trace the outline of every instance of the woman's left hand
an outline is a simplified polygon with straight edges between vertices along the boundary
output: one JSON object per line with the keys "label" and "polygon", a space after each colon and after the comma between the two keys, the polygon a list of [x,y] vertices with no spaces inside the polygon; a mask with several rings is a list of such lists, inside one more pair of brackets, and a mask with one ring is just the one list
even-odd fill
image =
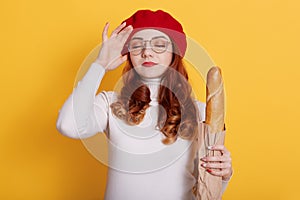
{"label": "woman's left hand", "polygon": [[222,152],[220,156],[206,156],[200,159],[204,162],[201,166],[205,168],[210,174],[217,176],[222,177],[222,180],[226,181],[230,180],[233,170],[232,171],[232,166],[230,152],[226,149],[224,145],[214,145],[216,146],[211,146],[210,150],[218,151]]}

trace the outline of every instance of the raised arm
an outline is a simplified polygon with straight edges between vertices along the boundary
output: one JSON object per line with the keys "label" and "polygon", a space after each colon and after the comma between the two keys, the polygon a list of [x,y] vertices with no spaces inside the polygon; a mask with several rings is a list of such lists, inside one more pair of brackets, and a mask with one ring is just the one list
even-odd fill
{"label": "raised arm", "polygon": [[72,93],[65,102],[60,110],[56,125],[59,132],[66,136],[77,139],[82,138],[86,138],[94,135],[99,132],[104,132],[107,125],[107,112],[109,104],[107,98],[106,93],[103,92],[96,96],[96,93],[100,85],[102,79],[105,73],[105,71],[114,69],[127,60],[127,55],[123,56],[120,54],[125,42],[132,30],[132,26],[124,27],[127,24],[123,23],[114,30],[108,39],[107,34],[109,25],[107,23],[104,28],[102,35],[103,42],[97,58],[92,64],[82,80],[78,82]]}
{"label": "raised arm", "polygon": [[[95,96],[102,79],[105,73],[105,69],[97,63],[93,63],[90,67],[88,71],[83,78],[74,89],[72,93],[65,102],[60,110],[56,125],[59,132],[66,136],[73,138],[86,138],[92,136],[98,132],[102,132],[106,127],[99,127],[96,120],[95,114]],[[97,113],[103,115],[99,118],[103,121],[107,121],[106,115],[102,113]],[[101,105],[105,107],[105,104]]]}

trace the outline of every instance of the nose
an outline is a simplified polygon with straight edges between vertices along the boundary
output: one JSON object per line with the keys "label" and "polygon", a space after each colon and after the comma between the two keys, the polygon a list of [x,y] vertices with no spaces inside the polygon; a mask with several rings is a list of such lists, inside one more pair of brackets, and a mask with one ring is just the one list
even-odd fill
{"label": "nose", "polygon": [[144,47],[142,50],[142,54],[141,52],[142,57],[154,56],[153,55],[153,51],[152,51],[150,43],[149,43],[146,41],[145,40]]}

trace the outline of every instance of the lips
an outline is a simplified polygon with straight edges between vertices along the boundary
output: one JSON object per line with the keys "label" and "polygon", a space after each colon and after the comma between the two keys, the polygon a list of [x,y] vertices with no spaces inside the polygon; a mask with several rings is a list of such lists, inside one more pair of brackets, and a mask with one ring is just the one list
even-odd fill
{"label": "lips", "polygon": [[151,67],[155,65],[157,65],[157,63],[151,62],[144,62],[142,65],[145,67]]}

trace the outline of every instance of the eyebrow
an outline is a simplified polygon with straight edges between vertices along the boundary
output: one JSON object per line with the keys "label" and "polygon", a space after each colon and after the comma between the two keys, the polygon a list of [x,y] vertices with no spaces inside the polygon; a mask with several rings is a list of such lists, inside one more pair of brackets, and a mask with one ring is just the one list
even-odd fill
{"label": "eyebrow", "polygon": [[164,36],[156,36],[151,39],[161,38],[164,38],[168,40],[168,38]]}
{"label": "eyebrow", "polygon": [[134,37],[131,39],[138,39],[143,40],[143,38],[139,37]]}
{"label": "eyebrow", "polygon": [[[168,40],[168,38],[164,36],[156,36],[150,39],[152,39],[163,38]],[[137,39],[144,40],[144,38],[140,37],[134,37],[131,39]]]}

